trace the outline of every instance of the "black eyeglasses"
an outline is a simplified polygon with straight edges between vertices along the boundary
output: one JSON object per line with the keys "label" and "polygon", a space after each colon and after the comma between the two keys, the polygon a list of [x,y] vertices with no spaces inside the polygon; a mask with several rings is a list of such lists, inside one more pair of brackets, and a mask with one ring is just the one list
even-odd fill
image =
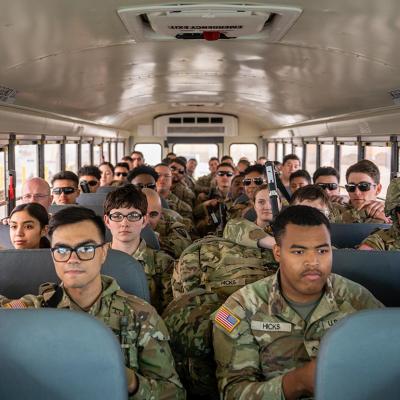
{"label": "black eyeglasses", "polygon": [[52,191],[53,194],[60,195],[63,193],[66,195],[69,195],[75,192],[76,190],[76,188],[72,187],[56,187],[58,188],[53,188]]}
{"label": "black eyeglasses", "polygon": [[136,211],[134,211],[127,214],[123,214],[119,212],[110,213],[109,216],[110,219],[115,222],[122,222],[124,218],[128,218],[126,219],[130,222],[136,222],[140,220],[143,216],[142,214]]}
{"label": "black eyeglasses", "polygon": [[92,187],[97,185],[98,183],[98,181],[96,180],[91,180],[89,181],[84,180],[80,181],[81,185],[82,183],[84,184],[88,184],[89,186],[93,186]]}
{"label": "black eyeglasses", "polygon": [[231,177],[235,174],[233,172],[229,171],[218,171],[216,174],[216,175],[221,177],[224,176]]}
{"label": "black eyeglasses", "polygon": [[150,218],[155,218],[159,216],[160,214],[160,212],[156,211],[152,211],[148,213]]}
{"label": "black eyeglasses", "polygon": [[356,188],[357,188],[362,192],[366,192],[370,190],[372,185],[374,188],[376,185],[369,182],[361,182],[357,184],[352,183],[348,184],[345,185],[345,187],[347,192],[351,193],[355,192]]}
{"label": "black eyeglasses", "polygon": [[92,244],[86,244],[75,247],[63,246],[57,246],[50,249],[52,253],[54,260],[58,262],[67,262],[70,258],[74,251],[79,260],[84,261],[88,261],[94,259],[96,249],[103,246],[104,243],[96,245]]}
{"label": "black eyeglasses", "polygon": [[127,177],[128,175],[128,173],[124,172],[115,172],[115,176],[119,177],[120,176]]}
{"label": "black eyeglasses", "polygon": [[176,171],[180,174],[184,174],[185,173],[185,169],[179,169],[176,167],[172,166],[170,167],[171,171]]}
{"label": "black eyeglasses", "polygon": [[338,184],[334,183],[318,183],[320,184],[316,184],[324,190],[328,189],[330,191],[336,190],[338,188]]}
{"label": "black eyeglasses", "polygon": [[156,185],[155,183],[151,183],[147,184],[138,183],[134,185],[136,187],[140,189],[146,188],[153,189],[153,190],[156,189]]}
{"label": "black eyeglasses", "polygon": [[256,177],[254,178],[247,178],[243,179],[243,185],[245,186],[250,186],[253,181],[255,185],[259,186],[265,183],[265,182],[264,178],[260,177]]}

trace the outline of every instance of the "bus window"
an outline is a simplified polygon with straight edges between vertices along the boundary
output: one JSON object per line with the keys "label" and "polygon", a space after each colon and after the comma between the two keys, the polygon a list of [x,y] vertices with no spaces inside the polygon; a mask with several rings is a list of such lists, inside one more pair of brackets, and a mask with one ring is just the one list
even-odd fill
{"label": "bus window", "polygon": [[278,161],[282,162],[283,158],[283,143],[278,142],[277,144],[277,148],[276,161]]}
{"label": "bus window", "polygon": [[142,152],[144,157],[145,162],[150,165],[155,165],[161,162],[162,158],[162,148],[160,144],[158,143],[139,143],[134,146],[134,150]]}
{"label": "bus window", "polygon": [[103,150],[103,161],[107,161],[110,162],[109,146],[109,142],[104,142],[102,146]]}
{"label": "bus window", "polygon": [[315,172],[316,168],[317,145],[315,144],[306,144],[306,166],[302,166],[309,172],[311,176]]}
{"label": "bus window", "polygon": [[90,145],[89,143],[83,143],[79,146],[81,146],[81,165],[79,166],[89,165],[91,164],[91,160],[90,153],[91,150]]}
{"label": "bus window", "polygon": [[334,145],[332,144],[321,144],[320,147],[320,164],[322,167],[331,166],[329,167],[334,167]]}
{"label": "bus window", "polygon": [[7,215],[6,190],[5,181],[5,154],[3,149],[0,149],[0,218],[5,218]]}
{"label": "bus window", "polygon": [[274,161],[276,160],[275,147],[275,142],[268,142],[267,149],[267,157],[269,161]]}
{"label": "bus window", "polygon": [[293,147],[291,143],[284,143],[284,155],[292,154],[293,152]]}
{"label": "bus window", "polygon": [[121,160],[124,155],[125,155],[124,152],[124,143],[122,142],[118,142],[117,145],[117,156],[118,160]]}
{"label": "bus window", "polygon": [[255,144],[251,144],[247,143],[247,144],[242,143],[240,144],[231,144],[230,147],[230,156],[232,157],[235,164],[243,157],[246,157],[250,163],[256,162],[257,158],[257,145]]}
{"label": "bus window", "polygon": [[182,155],[188,159],[193,158],[197,160],[198,164],[194,174],[195,178],[205,175],[209,174],[208,160],[212,157],[218,157],[218,145],[209,143],[211,144],[173,144],[173,152],[178,155]]}
{"label": "bus window", "polygon": [[385,198],[386,196],[387,188],[390,182],[391,170],[391,147],[373,146],[367,145],[365,148],[365,158],[369,160],[374,162],[378,167],[380,171],[380,182],[382,185],[382,190],[378,197]]}
{"label": "bus window", "polygon": [[65,170],[71,171],[77,173],[78,171],[78,152],[77,154],[78,148],[78,144],[74,143],[67,143],[65,146]]}
{"label": "bus window", "polygon": [[93,165],[94,165],[98,166],[102,161],[102,149],[101,145],[93,145]]}
{"label": "bus window", "polygon": [[117,161],[116,160],[116,144],[115,142],[111,142],[110,145],[110,161],[114,166]]}
{"label": "bus window", "polygon": [[350,166],[357,162],[358,158],[358,150],[357,145],[340,145],[340,184],[343,185],[346,183],[346,172],[349,166]]}
{"label": "bus window", "polygon": [[297,145],[295,146],[294,147],[294,154],[298,156],[302,164],[303,158],[303,146]]}
{"label": "bus window", "polygon": [[44,144],[44,157],[45,165],[44,178],[47,182],[51,182],[52,177],[61,170],[60,161],[60,144]]}
{"label": "bus window", "polygon": [[22,187],[26,180],[30,178],[38,176],[38,145],[15,145],[15,154],[16,176],[16,198],[21,197],[22,191]]}

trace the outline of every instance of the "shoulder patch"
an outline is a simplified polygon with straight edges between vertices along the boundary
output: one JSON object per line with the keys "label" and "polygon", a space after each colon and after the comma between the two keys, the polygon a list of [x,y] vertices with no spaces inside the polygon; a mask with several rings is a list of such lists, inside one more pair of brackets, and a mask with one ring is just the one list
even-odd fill
{"label": "shoulder patch", "polygon": [[19,309],[28,308],[28,307],[23,301],[18,299],[19,300],[13,300],[8,303],[4,304],[3,306],[4,308]]}
{"label": "shoulder patch", "polygon": [[233,314],[229,309],[224,306],[221,306],[218,310],[215,316],[215,322],[220,326],[230,333],[233,331],[236,326],[240,323],[240,319]]}

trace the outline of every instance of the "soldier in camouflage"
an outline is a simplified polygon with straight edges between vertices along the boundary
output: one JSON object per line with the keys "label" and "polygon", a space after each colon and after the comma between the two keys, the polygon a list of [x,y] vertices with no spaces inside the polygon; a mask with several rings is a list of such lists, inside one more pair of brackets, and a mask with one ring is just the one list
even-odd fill
{"label": "soldier in camouflage", "polygon": [[210,174],[201,177],[197,179],[196,185],[195,188],[195,193],[198,195],[202,193],[207,194],[214,186],[215,188],[215,182],[214,180],[216,171],[219,164],[219,160],[215,157],[211,157],[208,163],[210,172]]}
{"label": "soldier in camouflage", "polygon": [[140,236],[141,231],[147,223],[147,200],[143,192],[137,189],[132,185],[126,185],[108,194],[104,203],[104,220],[112,235],[112,239],[111,248],[122,251],[130,255],[142,264],[148,280],[152,305],[156,308],[159,313],[167,306],[172,299],[171,278],[173,269],[174,259],[170,256],[161,250],[156,251],[147,246],[146,243]]}
{"label": "soldier in camouflage", "polygon": [[312,398],[314,394],[314,381],[316,361],[320,341],[325,332],[339,320],[348,315],[362,309],[384,307],[365,288],[340,276],[331,274],[332,252],[330,241],[329,222],[325,216],[314,208],[306,206],[291,206],[281,212],[274,222],[273,228],[277,243],[274,247],[274,254],[280,265],[278,272],[272,276],[246,286],[235,293],[221,306],[213,316],[214,327],[213,338],[219,389],[223,399],[247,400]]}
{"label": "soldier in camouflage", "polygon": [[[124,357],[128,382],[129,399],[185,399],[185,393],[174,367],[174,363],[168,342],[169,336],[164,323],[152,306],[137,297],[123,292],[114,279],[100,274],[101,267],[106,258],[108,247],[104,245],[105,235],[105,228],[101,219],[91,210],[79,207],[59,211],[51,218],[49,234],[51,238],[53,258],[57,275],[63,281],[61,285],[48,284],[42,285],[39,296],[27,295],[17,300],[10,300],[0,296],[0,305],[10,309],[31,307],[35,308],[48,307],[86,312],[106,324],[119,338]],[[120,323],[124,317],[124,324]]]}
{"label": "soldier in camouflage", "polygon": [[196,197],[194,193],[189,188],[186,184],[184,179],[186,172],[186,162],[178,157],[169,164],[170,169],[172,173],[172,185],[171,189],[172,193],[184,202],[193,207]]}
{"label": "soldier in camouflage", "polygon": [[385,214],[393,221],[393,225],[387,229],[378,229],[365,239],[361,244],[359,248],[361,250],[400,250],[400,178],[396,178],[391,181],[386,195],[385,208]]}

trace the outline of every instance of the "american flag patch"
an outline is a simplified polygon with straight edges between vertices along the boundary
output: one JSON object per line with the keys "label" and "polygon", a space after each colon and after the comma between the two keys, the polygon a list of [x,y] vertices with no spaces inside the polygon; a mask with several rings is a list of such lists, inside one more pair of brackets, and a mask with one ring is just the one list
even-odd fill
{"label": "american flag patch", "polygon": [[240,319],[235,316],[230,310],[223,306],[221,307],[220,307],[215,316],[215,322],[229,332],[232,332],[235,327],[240,323]]}
{"label": "american flag patch", "polygon": [[11,302],[7,303],[2,307],[6,308],[19,309],[23,308],[27,308],[27,306],[23,301],[19,300],[12,300]]}

